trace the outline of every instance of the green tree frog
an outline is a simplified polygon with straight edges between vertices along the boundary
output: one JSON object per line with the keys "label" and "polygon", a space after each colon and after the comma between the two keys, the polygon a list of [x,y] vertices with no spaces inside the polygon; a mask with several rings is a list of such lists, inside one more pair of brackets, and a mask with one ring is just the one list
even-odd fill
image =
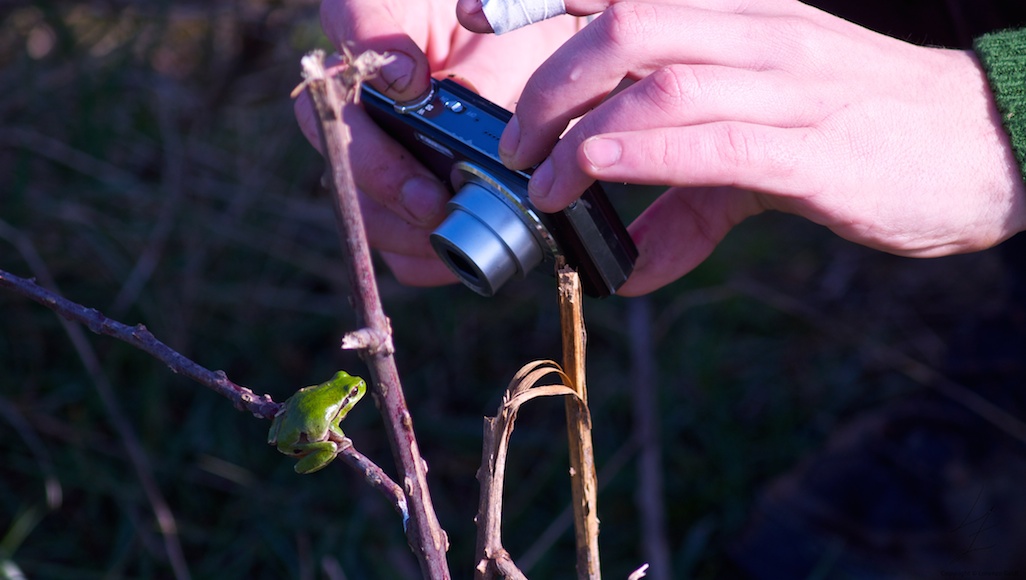
{"label": "green tree frog", "polygon": [[320,470],[333,461],[339,450],[339,445],[329,439],[329,432],[344,438],[340,423],[366,392],[366,383],[361,377],[354,377],[343,371],[338,371],[330,381],[302,388],[285,401],[273,419],[268,438],[268,443],[276,446],[281,453],[300,458],[295,467],[296,473],[305,474]]}

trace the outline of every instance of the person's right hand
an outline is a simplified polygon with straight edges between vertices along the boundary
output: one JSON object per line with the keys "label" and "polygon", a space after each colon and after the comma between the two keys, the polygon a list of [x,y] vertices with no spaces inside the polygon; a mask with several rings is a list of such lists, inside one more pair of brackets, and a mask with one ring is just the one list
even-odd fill
{"label": "person's right hand", "polygon": [[[578,29],[578,20],[567,15],[502,36],[473,34],[459,25],[453,3],[445,0],[325,0],[321,7],[322,28],[335,47],[347,46],[354,55],[371,50],[396,56],[370,84],[398,101],[414,99],[428,89],[430,76],[449,77],[468,86],[499,105],[512,109],[527,79],[539,64]],[[434,254],[427,237],[445,216],[444,206],[450,195],[439,181],[369,119],[361,110],[350,106],[347,121],[351,129],[354,178],[360,195],[369,241],[377,249],[400,282],[411,285],[439,285],[456,279]],[[296,115],[306,137],[319,148],[315,116],[308,95],[304,92],[296,102]]]}
{"label": "person's right hand", "polygon": [[[795,214],[826,227],[850,241],[906,257],[935,257],[987,249],[1026,229],[1026,186],[979,59],[972,52],[920,46],[880,34],[795,0],[666,0],[656,3],[626,0],[565,0],[570,11],[603,2],[609,6],[538,68],[528,83],[498,145],[505,164],[514,169],[536,166],[527,189],[535,209],[551,213],[567,207],[595,180],[671,186],[628,227],[640,253],[630,279],[617,292],[622,295],[644,294],[680,278],[704,260],[733,227],[749,216],[771,210]],[[636,82],[611,97],[625,78]]]}

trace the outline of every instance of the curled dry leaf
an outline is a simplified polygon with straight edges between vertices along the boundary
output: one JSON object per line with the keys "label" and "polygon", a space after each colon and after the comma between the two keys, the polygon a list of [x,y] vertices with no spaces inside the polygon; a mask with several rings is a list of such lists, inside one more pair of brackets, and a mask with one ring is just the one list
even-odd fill
{"label": "curled dry leaf", "polygon": [[[478,537],[476,578],[495,578],[514,579],[525,578],[502,546],[501,537],[502,496],[506,458],[510,439],[517,414],[522,405],[532,399],[545,396],[568,396],[578,403],[583,413],[587,414],[586,404],[577,392],[569,387],[570,379],[557,362],[549,360],[537,360],[523,366],[514,376],[507,387],[497,416],[485,418],[485,428],[482,464],[478,477],[482,490],[477,521],[480,531]],[[556,384],[542,384],[544,380],[553,376],[560,381]]]}

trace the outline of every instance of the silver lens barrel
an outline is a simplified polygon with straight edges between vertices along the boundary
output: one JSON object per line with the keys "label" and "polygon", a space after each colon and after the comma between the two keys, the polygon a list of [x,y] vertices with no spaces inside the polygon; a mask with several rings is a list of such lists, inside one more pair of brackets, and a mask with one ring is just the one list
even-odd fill
{"label": "silver lens barrel", "polygon": [[477,167],[464,162],[455,165],[453,181],[459,192],[448,203],[450,214],[431,235],[431,242],[436,252],[443,261],[465,285],[484,296],[491,296],[512,277],[522,278],[545,258],[545,249],[555,252],[555,246],[548,233],[530,210],[524,207],[514,194]]}

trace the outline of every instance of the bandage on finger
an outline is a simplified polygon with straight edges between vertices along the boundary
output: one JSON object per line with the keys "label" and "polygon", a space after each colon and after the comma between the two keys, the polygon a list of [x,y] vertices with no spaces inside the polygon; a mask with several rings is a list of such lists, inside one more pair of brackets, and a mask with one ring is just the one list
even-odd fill
{"label": "bandage on finger", "polygon": [[563,0],[482,0],[482,8],[486,18],[496,34],[501,34],[515,30],[533,23],[567,13]]}

